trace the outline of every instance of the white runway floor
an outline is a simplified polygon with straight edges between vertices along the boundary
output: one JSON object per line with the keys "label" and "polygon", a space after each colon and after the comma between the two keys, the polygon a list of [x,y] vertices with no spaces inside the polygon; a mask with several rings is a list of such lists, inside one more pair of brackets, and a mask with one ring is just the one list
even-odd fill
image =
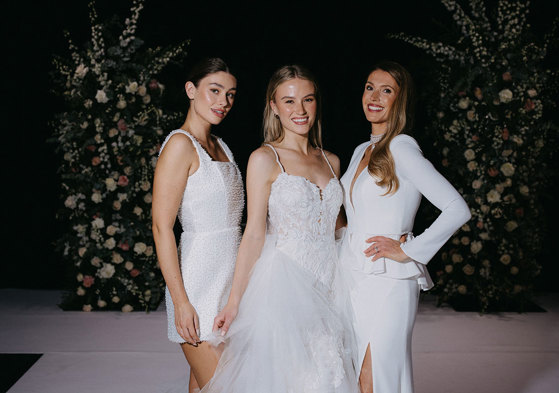
{"label": "white runway floor", "polygon": [[[56,305],[60,299],[59,291],[42,291],[2,289],[0,293],[0,353],[35,353],[44,354],[8,392],[13,393],[94,393],[152,393],[165,392],[169,386],[180,380],[186,381],[187,366],[179,346],[168,342],[166,336],[166,316],[164,310],[149,313],[137,312],[125,314],[118,312],[63,312]],[[423,297],[414,333],[414,368],[416,393],[559,393],[559,293],[538,298],[540,305],[549,312],[543,313],[484,315],[468,312],[458,313],[449,308],[436,308],[431,297]]]}

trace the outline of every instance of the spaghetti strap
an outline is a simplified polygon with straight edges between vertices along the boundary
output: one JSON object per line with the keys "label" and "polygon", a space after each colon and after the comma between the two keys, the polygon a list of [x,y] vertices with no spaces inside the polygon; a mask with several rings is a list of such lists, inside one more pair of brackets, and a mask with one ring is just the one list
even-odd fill
{"label": "spaghetti strap", "polygon": [[335,179],[336,177],[337,179],[337,177],[328,159],[323,150],[324,149],[320,149],[322,154],[330,169]]}
{"label": "spaghetti strap", "polygon": [[285,170],[279,159],[279,156],[276,150],[271,144],[265,143],[264,145],[268,146],[269,147],[273,150],[274,153],[276,158],[276,162],[277,162],[283,174],[284,172],[285,174]]}

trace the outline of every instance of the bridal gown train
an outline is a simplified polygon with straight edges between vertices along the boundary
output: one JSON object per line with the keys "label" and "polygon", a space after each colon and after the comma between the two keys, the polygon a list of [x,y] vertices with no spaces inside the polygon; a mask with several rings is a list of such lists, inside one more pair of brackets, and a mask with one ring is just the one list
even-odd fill
{"label": "bridal gown train", "polygon": [[345,290],[340,281],[334,233],[336,220],[343,198],[342,188],[335,174],[323,190],[303,177],[287,174],[272,146],[281,172],[271,186],[268,208],[267,237],[261,254],[252,271],[250,280],[239,307],[239,311],[226,336],[225,349],[212,379],[200,393],[288,393],[327,392],[358,393],[358,388],[352,359],[354,346],[351,322],[344,314],[348,309],[343,307]]}

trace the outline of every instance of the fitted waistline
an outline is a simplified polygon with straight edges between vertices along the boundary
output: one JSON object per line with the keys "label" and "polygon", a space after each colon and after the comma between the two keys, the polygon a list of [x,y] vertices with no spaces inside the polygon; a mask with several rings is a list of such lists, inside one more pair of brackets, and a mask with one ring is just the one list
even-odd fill
{"label": "fitted waistline", "polygon": [[183,231],[182,230],[181,235],[195,235],[200,234],[198,235],[210,234],[214,234],[226,232],[238,231],[240,230],[240,226],[235,226],[237,227],[230,227],[219,230],[211,231]]}

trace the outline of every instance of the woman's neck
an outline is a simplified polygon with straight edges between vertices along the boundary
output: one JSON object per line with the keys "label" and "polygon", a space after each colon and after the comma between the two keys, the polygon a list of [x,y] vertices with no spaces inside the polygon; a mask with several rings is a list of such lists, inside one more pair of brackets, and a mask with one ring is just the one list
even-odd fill
{"label": "woman's neck", "polygon": [[203,120],[195,114],[193,110],[189,110],[186,118],[181,128],[189,132],[201,143],[207,146],[210,141],[211,124]]}
{"label": "woman's neck", "polygon": [[284,131],[284,138],[280,143],[281,147],[297,151],[303,154],[307,155],[309,151],[312,147],[308,138],[308,134],[302,135],[295,133],[291,131]]}
{"label": "woman's neck", "polygon": [[373,123],[371,124],[372,126],[371,131],[372,135],[382,135],[386,133],[387,129],[387,125],[386,123],[382,123],[378,124]]}

